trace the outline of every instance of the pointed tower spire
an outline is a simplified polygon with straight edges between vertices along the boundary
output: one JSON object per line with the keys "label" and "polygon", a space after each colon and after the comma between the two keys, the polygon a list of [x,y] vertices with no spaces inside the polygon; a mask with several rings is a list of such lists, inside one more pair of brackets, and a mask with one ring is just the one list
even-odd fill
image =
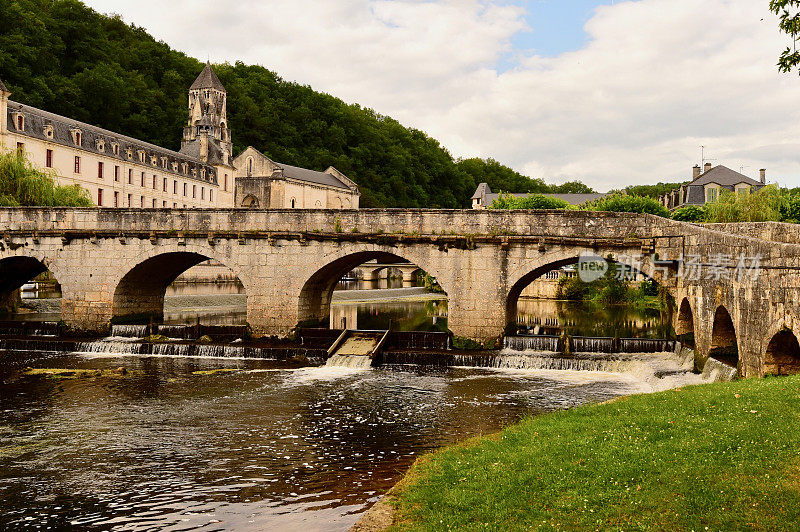
{"label": "pointed tower spire", "polygon": [[209,62],[208,61],[199,75],[190,87],[190,90],[207,89],[213,89],[225,92],[225,89],[218,77],[213,70]]}
{"label": "pointed tower spire", "polygon": [[[184,129],[182,141],[182,152],[200,140],[203,146],[210,142],[218,146],[222,153],[223,164],[229,164],[232,160],[232,144],[230,132],[227,122],[227,94],[223,85],[208,62],[189,89],[189,115],[187,125]],[[201,154],[205,151],[200,149]]]}

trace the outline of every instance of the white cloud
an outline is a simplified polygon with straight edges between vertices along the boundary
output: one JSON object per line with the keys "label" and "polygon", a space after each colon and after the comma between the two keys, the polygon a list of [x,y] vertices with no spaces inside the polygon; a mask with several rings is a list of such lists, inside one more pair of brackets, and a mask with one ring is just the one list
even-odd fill
{"label": "white cloud", "polygon": [[102,12],[117,12],[175,47],[203,60],[260,63],[285,77],[377,110],[430,133],[458,156],[491,156],[533,176],[559,181],[578,178],[602,190],[629,184],[688,178],[702,143],[717,162],[756,176],[758,168],[767,167],[769,176],[795,186],[800,185],[800,107],[793,105],[800,93],[800,77],[779,74],[774,63],[786,44],[764,2],[749,0],[642,0],[601,7],[584,27],[591,38],[583,48],[551,58],[527,57],[514,69],[499,74],[495,67],[502,56],[511,50],[511,36],[525,28],[523,9],[503,3],[472,0],[343,0],[241,1],[224,6],[212,0],[176,0],[166,6],[155,0],[93,0],[88,3]]}

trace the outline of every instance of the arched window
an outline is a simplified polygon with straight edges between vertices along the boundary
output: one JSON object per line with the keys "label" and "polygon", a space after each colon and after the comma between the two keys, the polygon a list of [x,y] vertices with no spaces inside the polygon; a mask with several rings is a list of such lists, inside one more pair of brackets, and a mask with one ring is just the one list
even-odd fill
{"label": "arched window", "polygon": [[253,158],[248,156],[247,161],[247,174],[248,176],[252,176],[253,168]]}
{"label": "arched window", "polygon": [[295,208],[296,202],[295,198],[292,198],[290,203],[290,207],[293,209]]}

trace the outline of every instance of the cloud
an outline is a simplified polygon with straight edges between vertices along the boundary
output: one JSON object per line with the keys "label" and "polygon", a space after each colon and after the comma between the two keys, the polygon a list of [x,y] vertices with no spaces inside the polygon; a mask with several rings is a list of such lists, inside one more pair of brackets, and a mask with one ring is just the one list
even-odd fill
{"label": "cloud", "polygon": [[[115,12],[196,58],[261,64],[286,77],[392,116],[439,139],[455,156],[491,156],[527,174],[555,181],[580,179],[602,190],[638,183],[688,179],[702,143],[715,162],[756,176],[758,168],[768,167],[770,176],[795,187],[800,184],[800,110],[795,104],[800,90],[799,76],[779,74],[774,63],[786,43],[764,1],[738,0],[640,0],[599,7],[584,28],[590,38],[582,48],[553,57],[520,57],[511,46],[514,35],[527,29],[524,8],[503,2],[468,0],[430,0],[239,1],[222,8],[212,0],[176,0],[166,6],[155,0],[93,0],[88,3],[102,12]],[[509,53],[520,59],[514,68],[500,72],[497,67]]]}

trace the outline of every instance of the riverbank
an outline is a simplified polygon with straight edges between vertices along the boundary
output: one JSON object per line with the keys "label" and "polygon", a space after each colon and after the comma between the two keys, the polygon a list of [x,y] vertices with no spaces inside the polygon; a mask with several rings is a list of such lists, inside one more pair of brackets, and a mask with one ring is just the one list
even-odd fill
{"label": "riverbank", "polygon": [[649,395],[638,395],[525,420],[495,435],[475,438],[420,458],[380,508],[394,507],[393,530],[441,529],[552,530],[792,530],[800,520],[800,426],[797,407],[800,396],[800,377],[746,380],[687,387]]}

